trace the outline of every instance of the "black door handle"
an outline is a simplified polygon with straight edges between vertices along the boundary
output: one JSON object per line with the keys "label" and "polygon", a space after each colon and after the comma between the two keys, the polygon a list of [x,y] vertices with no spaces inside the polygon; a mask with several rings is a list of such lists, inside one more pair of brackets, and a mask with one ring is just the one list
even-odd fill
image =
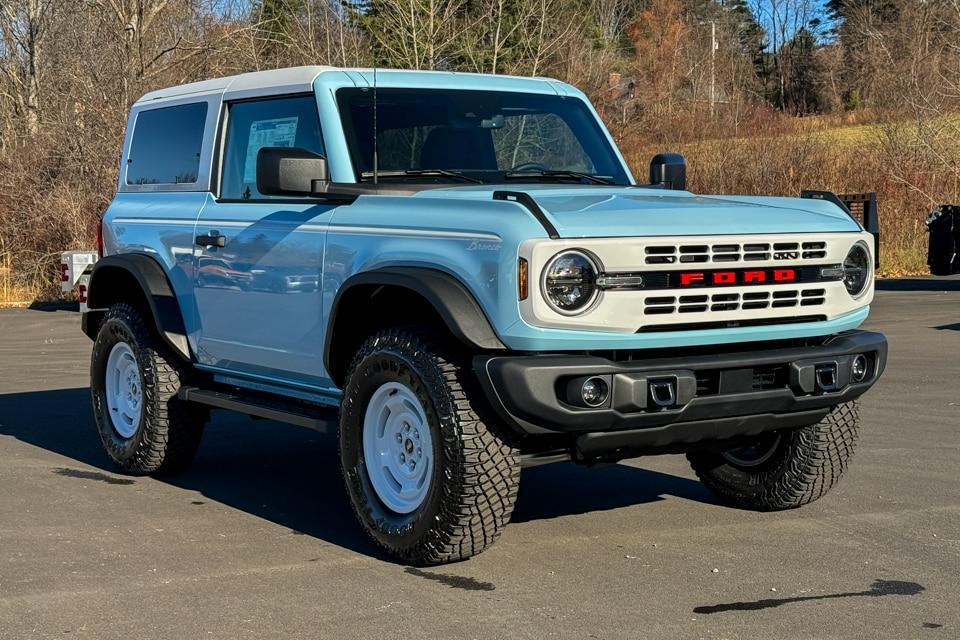
{"label": "black door handle", "polygon": [[195,243],[196,245],[206,247],[225,247],[226,237],[222,235],[217,231],[212,230],[207,234],[196,236]]}

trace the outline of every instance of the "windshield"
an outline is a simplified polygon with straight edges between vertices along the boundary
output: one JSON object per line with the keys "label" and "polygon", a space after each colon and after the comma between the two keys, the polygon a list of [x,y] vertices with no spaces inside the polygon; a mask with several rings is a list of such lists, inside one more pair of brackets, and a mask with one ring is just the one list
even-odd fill
{"label": "windshield", "polygon": [[[377,92],[376,130],[379,179],[388,180],[501,183],[506,182],[578,182],[627,185],[629,180],[618,158],[596,119],[583,100],[552,95],[464,90],[441,90],[380,88]],[[374,114],[372,89],[339,89],[336,97],[358,181],[372,180]]]}

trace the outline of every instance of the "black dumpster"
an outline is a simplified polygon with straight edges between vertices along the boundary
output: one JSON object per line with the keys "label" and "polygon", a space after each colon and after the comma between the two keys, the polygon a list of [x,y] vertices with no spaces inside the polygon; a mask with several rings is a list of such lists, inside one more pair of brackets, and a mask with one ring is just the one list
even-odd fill
{"label": "black dumpster", "polygon": [[948,275],[960,273],[960,206],[954,205],[943,205],[939,210],[934,212],[926,222],[929,233],[928,264],[932,275]]}

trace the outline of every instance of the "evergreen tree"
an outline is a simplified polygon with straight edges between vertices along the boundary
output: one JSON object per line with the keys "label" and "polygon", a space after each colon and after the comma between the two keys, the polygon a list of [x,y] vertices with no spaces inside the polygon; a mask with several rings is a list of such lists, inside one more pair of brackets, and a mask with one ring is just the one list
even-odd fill
{"label": "evergreen tree", "polygon": [[824,4],[831,18],[841,24],[846,19],[856,12],[866,9],[883,22],[893,22],[899,14],[901,2],[897,0],[829,0]]}
{"label": "evergreen tree", "polygon": [[786,106],[799,116],[818,112],[822,109],[821,82],[822,71],[816,57],[817,39],[811,31],[802,27],[787,46],[789,50],[787,58],[790,65],[785,100]]}
{"label": "evergreen tree", "polygon": [[871,34],[891,28],[900,18],[901,11],[910,9],[910,0],[828,0],[826,7],[835,24],[834,32],[843,51],[843,78],[846,89],[842,98],[848,109],[857,109],[865,99],[869,103],[879,96],[876,81],[876,52],[872,50],[876,43]]}
{"label": "evergreen tree", "polygon": [[284,49],[290,42],[293,24],[297,20],[298,14],[304,10],[304,0],[258,0],[254,13],[260,38],[259,53],[262,57],[269,58],[281,57]]}
{"label": "evergreen tree", "polygon": [[747,0],[728,0],[723,4],[726,18],[733,27],[740,46],[741,53],[749,58],[759,70],[762,66],[762,54],[767,45],[765,31],[756,18]]}

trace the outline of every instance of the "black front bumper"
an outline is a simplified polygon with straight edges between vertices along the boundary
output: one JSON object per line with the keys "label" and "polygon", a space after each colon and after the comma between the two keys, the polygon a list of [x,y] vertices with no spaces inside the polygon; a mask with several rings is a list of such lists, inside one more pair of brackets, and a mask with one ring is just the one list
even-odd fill
{"label": "black front bumper", "polygon": [[[474,358],[474,367],[490,402],[506,423],[522,434],[568,434],[576,438],[576,450],[588,457],[619,449],[683,450],[696,443],[754,435],[769,430],[805,426],[819,421],[835,405],[855,399],[867,391],[885,370],[888,343],[882,334],[863,331],[853,331],[829,337],[818,344],[785,347],[776,345],[742,351],[712,353],[692,352],[679,355],[624,361],[589,355],[487,355]],[[608,385],[607,399],[597,407],[578,406],[580,382],[596,375]],[[867,356],[867,374],[860,382],[854,381],[851,369],[855,355]],[[672,386],[672,404],[670,394],[658,391]]]}

